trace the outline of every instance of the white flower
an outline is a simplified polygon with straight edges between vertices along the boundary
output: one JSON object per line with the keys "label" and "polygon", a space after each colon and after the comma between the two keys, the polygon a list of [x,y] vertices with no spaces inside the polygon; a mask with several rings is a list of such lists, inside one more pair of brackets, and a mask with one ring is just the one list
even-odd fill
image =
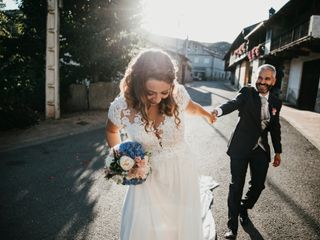
{"label": "white flower", "polygon": [[111,178],[111,179],[118,184],[122,184],[123,182],[123,177],[118,175],[116,175]]}
{"label": "white flower", "polygon": [[105,160],[105,167],[110,168],[110,166],[113,160],[113,157],[109,155],[108,155],[106,159]]}
{"label": "white flower", "polygon": [[131,158],[127,156],[122,156],[120,159],[120,164],[121,168],[125,170],[126,171],[130,170],[134,165],[135,163],[135,161]]}

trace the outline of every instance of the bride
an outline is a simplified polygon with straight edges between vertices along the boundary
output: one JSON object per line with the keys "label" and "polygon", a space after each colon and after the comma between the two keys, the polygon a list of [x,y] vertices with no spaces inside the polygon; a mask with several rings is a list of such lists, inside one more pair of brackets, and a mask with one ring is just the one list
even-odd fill
{"label": "bride", "polygon": [[[195,167],[194,158],[184,138],[185,112],[206,118],[211,125],[217,119],[197,103],[193,102],[184,87],[176,82],[176,69],[169,55],[161,50],[150,49],[143,51],[131,61],[120,84],[121,94],[111,103],[108,113],[108,119],[106,127],[106,139],[110,148],[121,142],[120,130],[124,129],[130,140],[140,142],[146,151],[151,152],[151,158],[152,172],[142,185],[129,186],[122,211],[120,240],[194,240],[213,239],[212,233],[213,221],[203,225],[203,220],[212,215],[209,208],[210,204],[199,199],[212,199],[200,196],[200,190],[199,177]],[[206,181],[207,189],[210,182]]]}

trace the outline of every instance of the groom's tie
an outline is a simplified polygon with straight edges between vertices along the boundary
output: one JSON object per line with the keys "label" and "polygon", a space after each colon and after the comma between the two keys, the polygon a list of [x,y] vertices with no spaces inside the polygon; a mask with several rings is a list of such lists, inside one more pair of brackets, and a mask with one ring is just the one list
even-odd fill
{"label": "groom's tie", "polygon": [[270,114],[269,113],[267,101],[268,101],[264,96],[260,96],[261,102],[261,125],[263,130],[265,129],[267,125],[270,118]]}
{"label": "groom's tie", "polygon": [[[267,126],[270,118],[270,114],[268,108],[268,100],[264,96],[260,96],[261,104],[261,126],[263,131]],[[266,150],[264,146],[263,147],[261,136],[260,136],[258,140],[258,142],[253,149],[256,149],[259,145],[265,152]]]}

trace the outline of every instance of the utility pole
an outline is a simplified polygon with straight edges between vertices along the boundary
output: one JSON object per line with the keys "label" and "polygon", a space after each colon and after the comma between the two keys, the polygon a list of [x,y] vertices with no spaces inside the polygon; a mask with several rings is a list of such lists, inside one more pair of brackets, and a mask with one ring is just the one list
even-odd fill
{"label": "utility pole", "polygon": [[214,80],[214,74],[213,76],[214,72],[214,64],[215,56],[213,55],[211,55],[212,59],[211,64],[211,80]]}
{"label": "utility pole", "polygon": [[59,82],[59,34],[60,30],[59,17],[59,7],[62,7],[62,0],[48,0],[47,28],[46,41],[46,100],[45,98],[46,106],[46,119],[60,119],[60,105]]}

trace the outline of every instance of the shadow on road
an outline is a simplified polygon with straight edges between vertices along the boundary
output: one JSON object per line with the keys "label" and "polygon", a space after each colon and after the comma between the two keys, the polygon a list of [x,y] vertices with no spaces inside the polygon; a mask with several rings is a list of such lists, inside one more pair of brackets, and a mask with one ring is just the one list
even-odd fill
{"label": "shadow on road", "polygon": [[76,235],[86,236],[88,231],[88,227],[93,220],[95,215],[94,210],[98,197],[93,194],[92,187],[97,177],[97,171],[102,170],[103,164],[100,155],[103,143],[103,131],[97,130],[102,132],[100,137],[99,134],[81,134],[66,138],[49,142],[43,144],[25,148],[0,154],[0,190],[1,194],[0,199],[0,208],[1,214],[0,221],[1,239],[74,239]]}
{"label": "shadow on road", "polygon": [[250,238],[250,239],[255,240],[264,240],[264,239],[260,233],[255,227],[251,221],[250,222],[250,218],[249,221],[247,225],[243,226],[242,226],[245,232],[249,234]]}
{"label": "shadow on road", "polygon": [[297,214],[306,224],[308,226],[315,232],[313,233],[319,234],[320,232],[320,226],[318,220],[313,217],[309,214],[291,198],[285,193],[275,184],[274,184],[272,180],[268,179],[267,178],[267,183],[270,187],[270,189],[278,194],[282,200],[284,202]]}
{"label": "shadow on road", "polygon": [[199,91],[193,88],[188,87],[186,88],[188,92],[192,97],[192,100],[202,105],[203,106],[211,106],[212,104],[212,99],[211,97],[212,93],[208,92],[205,93],[201,91]]}
{"label": "shadow on road", "polygon": [[[225,96],[218,93],[216,92],[218,91],[212,92],[212,89],[223,89],[224,91],[237,92],[234,90],[232,90],[227,87],[221,87],[221,83],[220,85],[212,85],[212,82],[210,86],[210,84],[204,85],[206,87],[204,88],[197,83],[198,84],[192,84],[186,87],[190,95],[194,96],[193,97],[193,100],[199,103],[202,102],[202,105],[212,105],[212,99],[211,95],[213,95],[214,98],[216,96],[225,100],[226,102],[232,99]],[[201,94],[206,96],[208,98],[202,98]],[[199,89],[203,90],[201,92],[195,89]],[[208,102],[204,101],[206,100],[211,100]],[[195,93],[195,95],[193,95],[191,94]],[[210,99],[208,97],[209,95]]]}
{"label": "shadow on road", "polygon": [[220,137],[227,143],[229,142],[229,137],[228,137],[221,131],[216,127],[212,125],[211,127],[215,130]]}
{"label": "shadow on road", "polygon": [[210,87],[214,86],[214,88],[219,89],[221,89],[227,91],[234,92],[233,86],[228,87],[226,84],[227,84],[230,82],[226,80],[216,80],[212,81],[195,81],[190,84],[197,86],[198,87]]}

